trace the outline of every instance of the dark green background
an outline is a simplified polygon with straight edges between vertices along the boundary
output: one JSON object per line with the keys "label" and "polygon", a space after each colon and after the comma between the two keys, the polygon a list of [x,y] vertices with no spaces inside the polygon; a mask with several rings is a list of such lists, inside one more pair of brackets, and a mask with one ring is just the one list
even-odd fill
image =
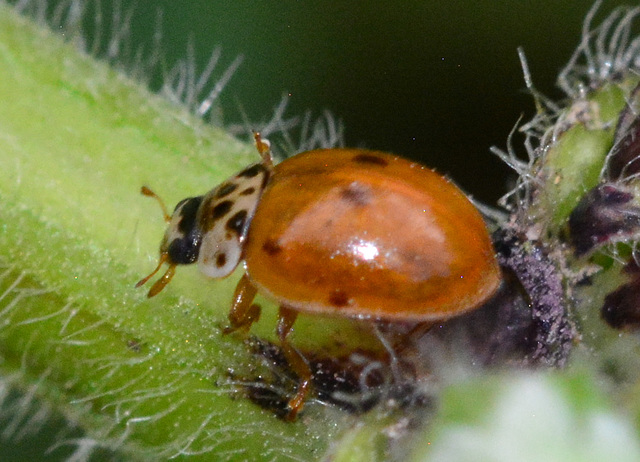
{"label": "dark green background", "polygon": [[[134,36],[144,43],[153,31],[158,8],[162,10],[163,47],[168,63],[185,55],[187,41],[192,40],[203,66],[213,46],[223,46],[222,66],[228,65],[239,53],[246,59],[222,96],[226,122],[239,121],[239,102],[252,120],[266,118],[285,92],[290,92],[290,114],[329,109],[346,123],[347,144],[386,150],[417,159],[453,177],[465,190],[490,203],[505,192],[508,169],[488,151],[491,145],[505,146],[507,135],[521,114],[533,115],[533,101],[526,93],[516,49],[523,46],[537,87],[549,96],[561,97],[554,85],[556,75],[579,42],[583,19],[593,2],[581,0],[495,1],[294,1],[165,1],[137,2],[133,22]],[[605,1],[596,18],[602,18],[622,1]],[[125,8],[134,2],[122,2]]]}

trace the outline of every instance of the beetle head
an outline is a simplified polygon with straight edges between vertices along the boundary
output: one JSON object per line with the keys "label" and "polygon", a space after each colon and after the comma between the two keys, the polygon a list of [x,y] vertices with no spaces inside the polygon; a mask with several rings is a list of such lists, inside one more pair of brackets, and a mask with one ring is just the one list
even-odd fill
{"label": "beetle head", "polygon": [[202,235],[200,228],[197,223],[197,212],[204,196],[193,197],[185,199],[177,204],[171,216],[167,212],[165,205],[156,194],[148,188],[143,187],[141,191],[144,195],[156,198],[162,208],[165,220],[169,224],[160,245],[160,256],[158,265],[150,274],[137,283],[135,287],[140,287],[156,274],[166,262],[169,266],[167,270],[162,277],[155,282],[148,293],[148,297],[152,297],[159,293],[171,280],[175,272],[175,266],[194,263],[198,259]]}

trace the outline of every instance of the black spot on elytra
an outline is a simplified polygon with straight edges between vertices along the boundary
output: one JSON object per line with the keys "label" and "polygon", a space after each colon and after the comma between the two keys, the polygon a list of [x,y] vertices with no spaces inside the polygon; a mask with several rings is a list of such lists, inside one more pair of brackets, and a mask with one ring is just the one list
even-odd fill
{"label": "black spot on elytra", "polygon": [[233,232],[238,236],[240,236],[243,230],[246,221],[247,215],[247,210],[241,210],[235,214],[227,221],[226,225],[226,229]]}
{"label": "black spot on elytra", "polygon": [[371,200],[371,196],[369,188],[357,182],[352,182],[351,184],[341,190],[340,193],[342,200],[346,201],[356,206],[364,206],[368,204]]}
{"label": "black spot on elytra", "polygon": [[262,248],[267,254],[271,256],[275,256],[276,255],[282,251],[282,247],[275,240],[271,239],[267,239],[262,246]]}
{"label": "black spot on elytra", "polygon": [[346,306],[349,302],[349,298],[347,294],[342,290],[336,288],[329,296],[329,302],[332,306],[340,308]]}
{"label": "black spot on elytra", "polygon": [[233,201],[227,200],[220,203],[213,207],[211,213],[211,217],[213,220],[217,220],[225,215],[229,212],[233,205]]}
{"label": "black spot on elytra", "polygon": [[240,172],[237,176],[239,177],[252,178],[256,176],[261,172],[264,171],[264,166],[261,164],[255,164]]}
{"label": "black spot on elytra", "polygon": [[216,266],[217,268],[221,268],[225,265],[227,260],[226,255],[225,253],[221,253],[216,256]]}
{"label": "black spot on elytra", "polygon": [[378,156],[371,154],[359,154],[354,156],[352,160],[357,163],[377,165],[383,167],[388,165],[388,161]]}
{"label": "black spot on elytra", "polygon": [[238,187],[238,185],[234,183],[226,183],[222,185],[221,185],[216,193],[214,197],[218,199],[222,198],[230,194],[235,191]]}
{"label": "black spot on elytra", "polygon": [[250,187],[240,192],[240,195],[245,196],[251,195],[255,193],[255,189],[254,187]]}

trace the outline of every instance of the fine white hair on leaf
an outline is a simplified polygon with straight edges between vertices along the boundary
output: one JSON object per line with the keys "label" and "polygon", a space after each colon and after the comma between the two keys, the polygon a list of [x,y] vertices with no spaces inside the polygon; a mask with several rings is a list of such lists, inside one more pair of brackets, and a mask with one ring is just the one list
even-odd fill
{"label": "fine white hair on leaf", "polygon": [[[215,102],[222,91],[242,62],[243,58],[242,56],[238,56],[226,69],[220,78],[216,81],[208,95],[198,105],[195,111],[198,116],[203,117],[209,112],[214,102]],[[202,78],[206,75],[204,72],[198,83],[201,84]],[[208,70],[208,66],[206,70]]]}
{"label": "fine white hair on leaf", "polygon": [[[532,192],[538,185],[539,180],[534,171],[535,162],[541,155],[547,141],[555,136],[553,129],[560,113],[561,109],[554,101],[544,95],[535,88],[532,75],[529,68],[524,49],[518,47],[518,53],[527,90],[533,96],[536,110],[534,118],[522,124],[522,115],[518,120],[508,135],[506,150],[493,146],[489,149],[517,174],[514,184],[509,191],[498,200],[499,205],[510,211],[522,210],[526,209],[532,198]],[[513,138],[516,133],[523,133],[526,158],[518,154],[514,147]]]}
{"label": "fine white hair on leaf", "polygon": [[314,117],[311,111],[307,111],[301,116],[287,116],[286,112],[289,102],[289,94],[284,94],[278,104],[274,108],[269,119],[261,121],[251,121],[239,103],[239,108],[242,115],[243,122],[239,124],[233,124],[226,127],[230,133],[240,137],[251,139],[256,131],[276,145],[281,153],[286,157],[305,151],[321,148],[328,148],[341,147],[345,145],[344,136],[344,126],[341,120],[335,117],[330,111],[326,110],[319,117]]}
{"label": "fine white hair on leaf", "polygon": [[[273,111],[269,119],[261,122],[249,121],[239,102],[242,123],[232,123],[222,120],[218,109],[219,97],[242,63],[243,56],[238,56],[221,68],[222,52],[220,46],[213,49],[203,69],[199,69],[195,45],[191,39],[187,43],[185,56],[173,63],[167,63],[162,52],[162,32],[163,14],[159,8],[156,14],[156,24],[150,43],[139,43],[133,39],[132,20],[135,15],[135,7],[124,7],[121,1],[114,1],[111,17],[106,18],[101,0],[63,0],[51,9],[43,0],[19,0],[13,5],[18,11],[55,30],[60,30],[66,40],[76,44],[80,50],[106,62],[137,81],[149,86],[154,75],[160,73],[162,82],[157,90],[167,99],[186,108],[193,114],[218,126],[225,126],[228,132],[252,141],[253,132],[258,131],[277,145],[285,157],[300,152],[318,148],[344,147],[344,129],[343,122],[327,111],[316,117],[310,111],[298,116],[285,116],[289,98],[285,95]],[[92,29],[90,38],[87,32],[88,27]]]}
{"label": "fine white hair on leaf", "polygon": [[222,55],[221,47],[214,48],[203,70],[199,73],[194,44],[190,39],[188,43],[186,57],[177,61],[170,70],[163,72],[163,84],[161,90],[161,94],[171,101],[185,106],[194,114],[202,118],[211,113],[212,107],[222,91],[242,62],[243,57],[239,56],[226,68],[217,80],[213,80],[213,75]]}
{"label": "fine white hair on leaf", "polygon": [[[4,446],[10,443],[28,443],[30,447],[42,447],[45,454],[58,460],[76,461],[81,462],[91,460],[95,454],[95,449],[100,446],[108,451],[101,455],[106,456],[110,451],[107,446],[90,437],[77,438],[81,431],[73,419],[63,418],[47,403],[40,399],[41,389],[45,384],[50,371],[46,370],[32,384],[26,387],[21,386],[19,394],[14,386],[22,382],[22,378],[17,374],[5,374],[0,377],[0,426],[3,430],[0,434],[0,440]],[[52,428],[56,430],[51,433]]]}
{"label": "fine white hair on leaf", "polygon": [[558,85],[570,98],[580,98],[586,89],[600,86],[603,82],[621,73],[636,70],[640,65],[640,36],[632,36],[634,22],[640,14],[640,7],[620,7],[616,9],[599,25],[594,27],[592,23],[602,1],[598,0],[592,7],[588,13],[583,24],[582,35],[580,43],[567,63],[558,76]]}
{"label": "fine white hair on leaf", "polygon": [[[192,404],[181,397],[194,372],[206,377],[207,371],[185,368],[167,375],[164,381],[157,383],[154,379],[155,370],[149,363],[157,354],[155,349],[129,356],[119,357],[115,354],[105,354],[77,360],[95,373],[94,391],[72,398],[57,407],[40,398],[48,395],[47,389],[53,369],[43,370],[36,380],[25,385],[24,377],[29,375],[28,364],[39,354],[30,346],[39,334],[35,329],[24,345],[19,370],[14,375],[0,375],[0,439],[7,446],[36,438],[43,439],[40,433],[44,427],[49,428],[55,421],[58,431],[55,437],[44,442],[42,449],[50,457],[59,457],[63,453],[67,460],[84,461],[118,459],[113,450],[120,456],[131,454],[128,440],[143,427],[171,420],[175,414],[184,414]],[[82,322],[72,322],[80,310],[70,302],[59,308],[52,306],[50,313],[19,321],[12,319],[22,314],[16,309],[5,309],[7,305],[16,306],[16,299],[23,301],[28,297],[55,296],[55,291],[39,290],[27,274],[10,265],[0,263],[0,278],[7,288],[0,295],[0,307],[5,323],[0,327],[0,331],[10,331],[20,326],[47,323],[47,330],[58,333],[58,342],[52,341],[50,345],[62,344],[84,347],[91,344],[83,339],[90,331],[102,329],[106,322],[100,320],[86,324]],[[135,455],[148,457],[154,460],[214,452],[216,460],[243,458],[245,448],[229,449],[233,443],[256,431],[252,423],[239,424],[227,414],[221,415],[213,410],[203,415],[191,431],[179,432],[164,443],[148,448],[135,448]],[[287,453],[287,448],[294,444],[294,440],[274,430],[272,434],[268,431],[262,433],[264,437],[281,443],[265,449],[265,457],[281,460],[297,460],[294,455]],[[104,419],[102,425],[83,435],[81,426],[75,422],[92,409],[99,409]],[[230,391],[229,385],[213,389],[204,386],[200,389],[189,388],[189,392],[201,394],[203,406],[213,396],[227,396]],[[129,375],[125,381],[118,380],[124,374]]]}
{"label": "fine white hair on leaf", "polygon": [[47,2],[40,0],[19,0],[13,4],[17,11],[60,33],[66,41],[73,43],[82,51],[103,61],[146,86],[150,86],[154,75],[160,74],[164,77],[158,91],[170,101],[186,107],[191,113],[202,118],[208,117],[214,122],[218,122],[214,109],[218,97],[237,70],[242,61],[242,56],[238,56],[220,72],[214,72],[220,67],[221,51],[219,47],[214,48],[203,70],[199,72],[193,41],[188,42],[185,57],[172,64],[167,62],[163,54],[162,33],[163,13],[157,9],[154,31],[149,42],[139,43],[133,36],[132,24],[136,12],[134,6],[124,7],[121,0],[113,2],[110,18],[105,15],[106,8],[100,0],[64,0],[50,8]]}
{"label": "fine white hair on leaf", "polygon": [[498,156],[503,162],[515,171],[517,175],[516,182],[510,191],[499,199],[498,204],[508,210],[513,209],[513,205],[518,207],[523,204],[527,204],[531,199],[532,191],[537,180],[533,173],[533,167],[536,157],[536,150],[530,146],[530,138],[534,135],[525,131],[527,159],[526,161],[521,159],[516,152],[513,146],[513,136],[519,129],[520,118],[511,131],[507,139],[507,150],[505,151],[494,146],[490,148],[491,152]]}
{"label": "fine white hair on leaf", "polygon": [[[640,71],[640,36],[633,36],[634,24],[640,16],[640,7],[621,7],[614,9],[599,25],[594,25],[594,19],[603,1],[599,0],[593,4],[583,23],[581,41],[559,74],[557,84],[569,98],[568,110],[564,110],[556,103],[541,93],[535,88],[524,51],[520,48],[518,51],[526,87],[534,99],[536,113],[532,119],[520,125],[520,120],[507,138],[507,151],[492,146],[491,151],[516,172],[518,176],[512,189],[499,200],[500,205],[510,210],[525,210],[530,203],[532,192],[539,180],[535,169],[539,159],[545,155],[548,147],[553,145],[560,134],[577,121],[588,123],[593,109],[586,98],[588,90],[599,87],[607,81],[627,73]],[[525,142],[526,158],[521,157],[513,148],[512,139],[516,131],[524,134]],[[601,177],[606,176],[606,162]]]}

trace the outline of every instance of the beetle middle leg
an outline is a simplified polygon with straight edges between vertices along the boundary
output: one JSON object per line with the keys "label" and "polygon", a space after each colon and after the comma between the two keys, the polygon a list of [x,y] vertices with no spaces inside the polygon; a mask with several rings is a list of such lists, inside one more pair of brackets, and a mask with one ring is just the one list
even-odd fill
{"label": "beetle middle leg", "polygon": [[305,400],[311,385],[312,373],[308,363],[302,355],[289,343],[287,339],[289,335],[293,330],[293,325],[298,315],[297,311],[284,305],[280,306],[276,332],[281,344],[282,351],[290,366],[293,371],[297,375],[299,380],[296,394],[288,403],[289,412],[286,418],[290,421],[294,421],[299,411],[303,408]]}

